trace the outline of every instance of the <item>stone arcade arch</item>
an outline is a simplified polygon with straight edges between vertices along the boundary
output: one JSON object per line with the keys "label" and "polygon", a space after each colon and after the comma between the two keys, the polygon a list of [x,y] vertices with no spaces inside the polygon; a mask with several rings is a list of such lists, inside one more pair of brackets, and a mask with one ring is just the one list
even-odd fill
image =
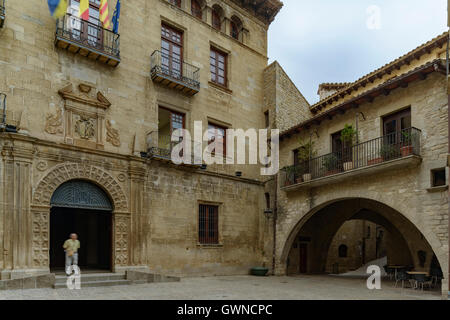
{"label": "stone arcade arch", "polygon": [[[420,264],[416,253],[425,249],[434,253],[443,271],[447,268],[448,261],[445,252],[437,239],[423,228],[419,228],[416,221],[410,216],[401,213],[397,210],[379,201],[365,198],[339,198],[334,200],[328,200],[310,210],[302,216],[298,216],[296,220],[291,217],[287,219],[278,227],[280,234],[277,251],[277,261],[276,270],[277,274],[286,274],[289,253],[294,242],[304,229],[313,226],[317,232],[316,236],[320,237],[320,245],[315,247],[312,257],[315,261],[309,261],[309,270],[315,272],[323,272],[323,268],[326,261],[326,256],[330,244],[339,227],[346,221],[350,219],[359,219],[371,221],[383,226],[394,236],[396,242],[394,250],[398,252],[406,249],[403,255],[395,258],[406,260],[410,259],[417,268]],[[433,255],[428,255],[426,268],[431,262]],[[287,221],[291,222],[288,227]]]}
{"label": "stone arcade arch", "polygon": [[52,197],[57,189],[62,185],[69,181],[76,180],[80,180],[88,182],[100,188],[107,196],[111,200],[112,218],[112,269],[115,270],[119,267],[129,265],[129,242],[130,216],[127,198],[119,182],[110,174],[101,168],[91,165],[76,163],[65,163],[56,166],[47,171],[37,184],[33,191],[32,196],[31,215],[32,213],[32,261],[34,268],[42,270],[49,270],[50,262],[49,256],[50,238],[50,214]]}

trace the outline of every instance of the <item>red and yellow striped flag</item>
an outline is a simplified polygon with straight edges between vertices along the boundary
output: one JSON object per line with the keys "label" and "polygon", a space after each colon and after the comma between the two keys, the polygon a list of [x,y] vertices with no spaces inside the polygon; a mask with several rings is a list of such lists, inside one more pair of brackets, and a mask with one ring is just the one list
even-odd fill
{"label": "red and yellow striped flag", "polygon": [[89,21],[89,0],[80,0],[79,15],[83,20]]}
{"label": "red and yellow striped flag", "polygon": [[101,0],[100,9],[100,19],[103,24],[103,27],[106,29],[110,29],[111,25],[111,20],[109,15],[108,6],[108,0]]}

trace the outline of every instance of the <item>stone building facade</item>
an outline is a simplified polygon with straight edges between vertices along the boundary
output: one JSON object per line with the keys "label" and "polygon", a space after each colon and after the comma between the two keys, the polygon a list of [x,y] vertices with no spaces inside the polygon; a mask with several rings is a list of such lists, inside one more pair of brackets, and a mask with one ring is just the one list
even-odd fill
{"label": "stone building facade", "polygon": [[[324,272],[330,268],[327,259],[334,235],[346,221],[362,220],[382,226],[390,234],[386,244],[388,264],[409,266],[417,270],[429,270],[436,267],[437,260],[446,279],[448,267],[448,177],[447,163],[448,143],[448,104],[445,71],[445,44],[449,35],[445,33],[392,62],[335,92],[311,106],[308,119],[281,133],[280,153],[281,171],[278,181],[278,207],[276,227],[275,264],[276,274],[285,274],[294,270],[311,273]],[[348,125],[358,133],[347,147],[340,142],[342,136],[341,131]],[[296,158],[299,148],[307,148],[306,142],[312,141],[312,157],[300,163]],[[443,292],[448,293],[448,281],[444,279]]]}
{"label": "stone building facade", "polygon": [[[268,222],[265,215],[264,186],[257,166],[237,166],[213,165],[206,168],[189,165],[176,166],[170,162],[171,145],[166,145],[162,133],[169,120],[172,130],[181,122],[185,129],[193,130],[194,121],[202,121],[205,131],[210,124],[218,128],[265,128],[264,103],[264,72],[267,66],[267,29],[283,4],[277,0],[249,2],[245,1],[184,0],[178,1],[152,0],[122,1],[119,35],[103,29],[95,17],[97,2],[91,1],[91,24],[77,19],[77,1],[69,1],[68,14],[57,22],[50,16],[45,1],[6,0],[6,20],[0,31],[0,92],[7,95],[6,125],[0,133],[0,279],[20,278],[32,274],[48,273],[60,265],[61,230],[79,230],[82,247],[87,251],[84,263],[115,271],[145,268],[170,274],[187,275],[243,274],[263,260],[263,228]],[[211,70],[213,52],[216,56],[214,79]],[[96,218],[88,223],[83,213]],[[113,12],[116,1],[111,0],[109,11]],[[201,222],[207,216],[211,225]],[[207,239],[200,242],[200,233]],[[107,252],[96,260],[94,256]],[[225,67],[220,63],[225,58]]]}

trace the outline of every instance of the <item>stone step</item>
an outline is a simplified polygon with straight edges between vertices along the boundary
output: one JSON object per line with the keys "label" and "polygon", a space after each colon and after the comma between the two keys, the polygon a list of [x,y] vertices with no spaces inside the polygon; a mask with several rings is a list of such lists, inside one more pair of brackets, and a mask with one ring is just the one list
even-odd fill
{"label": "stone step", "polygon": [[[82,274],[81,277],[81,282],[86,282],[105,281],[109,281],[126,280],[126,277],[124,273],[108,273],[104,274]],[[55,277],[55,283],[58,284],[65,284],[67,280],[67,276],[63,275],[59,275]]]}
{"label": "stone step", "polygon": [[[136,282],[129,280],[122,279],[120,280],[107,280],[87,281],[81,281],[81,288],[92,287],[97,287],[116,286],[136,284],[138,284]],[[55,283],[54,288],[55,289],[66,289],[67,287],[66,283],[65,282],[63,283]]]}

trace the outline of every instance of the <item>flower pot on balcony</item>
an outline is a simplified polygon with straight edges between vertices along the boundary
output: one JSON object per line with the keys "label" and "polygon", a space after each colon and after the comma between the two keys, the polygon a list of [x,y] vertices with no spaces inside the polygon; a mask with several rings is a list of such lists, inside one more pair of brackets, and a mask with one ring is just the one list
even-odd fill
{"label": "flower pot on balcony", "polygon": [[313,176],[309,173],[306,173],[305,175],[304,173],[302,177],[304,182],[306,182],[311,181],[312,177]]}
{"label": "flower pot on balcony", "polygon": [[410,146],[405,146],[401,148],[401,151],[402,157],[406,157],[412,154],[413,152],[413,148],[410,144]]}
{"label": "flower pot on balcony", "polygon": [[354,161],[349,161],[351,162],[345,162],[343,165],[345,171],[353,170],[354,167],[353,162]]}
{"label": "flower pot on balcony", "polygon": [[269,270],[268,268],[264,267],[255,267],[251,269],[251,274],[255,276],[262,276],[260,277],[266,276]]}
{"label": "flower pot on balcony", "polygon": [[384,161],[382,157],[377,157],[379,158],[373,158],[375,159],[368,160],[368,166],[375,165],[383,162]]}
{"label": "flower pot on balcony", "polygon": [[302,183],[303,181],[302,177],[298,177],[297,179],[296,177],[296,183],[299,184],[297,183]]}

